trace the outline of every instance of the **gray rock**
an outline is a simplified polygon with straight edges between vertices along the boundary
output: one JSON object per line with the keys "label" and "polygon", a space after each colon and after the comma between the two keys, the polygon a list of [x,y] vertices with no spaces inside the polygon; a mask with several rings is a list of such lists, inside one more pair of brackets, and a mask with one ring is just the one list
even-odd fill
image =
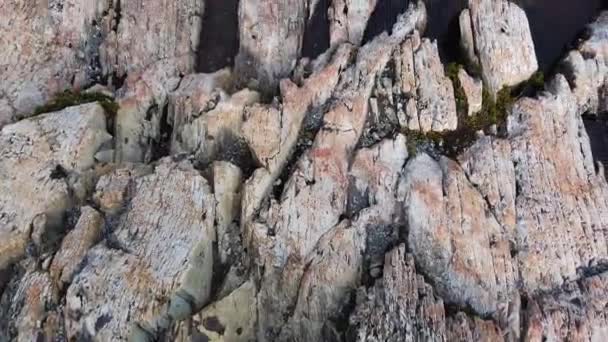
{"label": "gray rock", "polygon": [[467,61],[470,66],[480,68],[480,63],[479,58],[476,53],[475,46],[475,40],[473,30],[473,26],[471,21],[471,17],[470,10],[466,7],[461,13],[459,17],[459,24],[461,39],[460,44],[463,52]]}
{"label": "gray rock", "polygon": [[349,42],[357,46],[361,44],[369,19],[375,8],[378,0],[366,0],[362,1],[358,0],[338,0],[331,2],[328,12],[330,27],[330,46],[336,46],[344,42]]}
{"label": "gray rock", "polygon": [[[445,74],[443,65],[440,59],[437,43],[425,38],[421,40],[418,32],[415,33],[403,42],[393,58],[393,63],[395,67],[394,75],[396,86],[392,89],[394,100],[388,100],[389,108],[399,114],[399,123],[403,128],[425,132],[433,131],[438,132],[456,129],[458,124],[453,85],[451,81]],[[384,107],[380,112],[388,110]]]}
{"label": "gray rock", "polygon": [[450,80],[445,76],[444,69],[440,59],[436,41],[432,42],[427,39],[422,39],[420,47],[414,54],[414,67],[416,76],[417,92],[417,110],[420,130],[424,132],[434,131],[439,132],[447,130],[455,130],[457,127],[457,117],[453,86]]}
{"label": "gray rock", "polygon": [[408,244],[421,269],[433,282],[437,293],[447,302],[463,307],[470,307],[480,315],[492,314],[497,310],[499,301],[504,300],[516,287],[518,272],[517,264],[510,254],[509,236],[491,212],[482,194],[470,183],[461,167],[455,162],[443,157],[437,162],[425,154],[419,154],[406,165],[406,180],[403,186],[405,193],[405,211],[408,224]]}
{"label": "gray rock", "polygon": [[226,263],[227,259],[228,247],[231,242],[226,240],[231,237],[226,236],[228,228],[239,216],[240,208],[240,189],[242,178],[242,171],[234,165],[227,162],[216,162],[213,166],[214,192],[216,203],[216,214],[218,241],[218,248],[220,252],[220,259],[222,263]]}
{"label": "gray rock", "polygon": [[458,74],[458,79],[466,97],[468,107],[467,108],[467,114],[471,116],[476,114],[482,110],[483,102],[483,84],[481,80],[473,78],[468,74],[464,68],[460,68]]}
{"label": "gray rock", "polygon": [[412,255],[406,253],[405,245],[401,245],[387,253],[382,279],[377,281],[370,289],[360,289],[357,294],[357,304],[350,318],[350,333],[356,341],[402,341],[406,340],[423,341],[465,341],[474,340],[495,341],[502,340],[502,331],[491,321],[485,321],[476,317],[472,318],[460,311],[451,316],[447,316],[443,301],[437,295],[430,284],[426,283],[423,277],[417,273],[414,259]]}
{"label": "gray rock", "polygon": [[54,309],[59,303],[59,293],[48,273],[34,270],[30,269],[21,276],[14,278],[0,298],[0,339],[7,341],[17,341],[21,342],[34,341],[38,339],[53,339],[61,336],[62,316]]}
{"label": "gray rock", "polygon": [[[106,118],[102,107],[95,103],[67,108],[58,112],[45,114],[4,127],[0,133],[0,242],[0,270],[24,255],[26,244],[30,242],[30,234],[32,233],[44,239],[51,239],[57,229],[61,231],[64,212],[76,203],[68,179],[70,173],[84,173],[94,166],[94,156],[98,149],[112,137],[106,130]],[[32,232],[32,224],[35,220],[36,223]]]}
{"label": "gray rock", "polygon": [[256,257],[256,264],[265,268],[258,297],[258,323],[257,338],[261,340],[272,340],[279,337],[290,307],[296,303],[300,281],[305,276],[306,260],[314,253],[320,239],[331,231],[340,222],[340,218],[347,208],[349,183],[348,174],[350,160],[364,127],[368,110],[368,100],[374,86],[376,78],[384,69],[391,57],[393,50],[415,29],[424,13],[420,5],[412,5],[393,30],[393,35],[383,34],[359,50],[356,62],[345,71],[338,87],[337,97],[323,117],[323,124],[311,148],[299,158],[297,166],[285,187],[280,203],[272,200],[269,207],[259,213],[258,217],[245,225],[245,234]]}
{"label": "gray rock", "polygon": [[60,289],[65,285],[70,283],[73,277],[79,270],[84,260],[89,249],[101,240],[104,226],[105,224],[103,216],[94,209],[90,207],[82,207],[81,214],[75,227],[64,238],[58,251],[54,257],[50,269],[50,274],[53,280]]}
{"label": "gray rock", "polygon": [[[215,160],[222,160],[229,161],[243,168],[244,156],[248,154],[242,131],[244,119],[245,108],[256,103],[260,100],[260,94],[248,89],[244,89],[232,95],[222,94],[215,107],[188,123],[184,123],[175,129],[172,148],[173,153],[193,154],[196,160],[207,165]],[[196,90],[190,96],[195,97],[202,95]]]}
{"label": "gray rock", "polygon": [[522,334],[528,341],[540,341],[544,338],[551,340],[567,339],[579,341],[591,341],[602,340],[608,337],[608,321],[605,315],[605,307],[608,301],[605,294],[608,289],[608,273],[604,272],[584,279],[578,282],[573,282],[566,284],[553,293],[542,294],[529,300],[525,313],[528,324]]}
{"label": "gray rock", "polygon": [[577,105],[576,87],[573,91],[563,75],[557,75],[548,88],[551,92],[545,93],[535,99],[522,99],[515,104],[508,125],[517,189],[515,208],[517,215],[517,249],[523,288],[532,291],[541,289],[546,290],[559,286],[566,281],[576,279],[578,268],[591,266],[598,261],[608,257],[606,234],[602,227],[608,226],[608,205],[606,201],[608,188],[603,175],[598,173],[595,167],[587,134],[580,116],[584,110]]}
{"label": "gray rock", "polygon": [[[126,87],[132,90],[137,88],[137,84],[150,67],[176,70],[175,75],[191,73],[194,68],[194,57],[198,46],[204,6],[201,0],[181,0],[168,4],[157,0],[142,2],[99,1],[94,4],[81,0],[57,0],[47,4],[34,3],[23,5],[16,1],[10,0],[3,9],[1,16],[0,34],[3,46],[9,47],[0,53],[4,73],[0,93],[0,122],[5,123],[31,114],[37,106],[44,104],[57,93],[66,89],[80,90],[95,82],[107,81],[118,86],[128,76]],[[148,87],[156,87],[164,82],[162,78],[149,83]]]}
{"label": "gray rock", "polygon": [[275,94],[281,79],[289,76],[301,54],[302,42],[308,16],[308,0],[289,0],[278,2],[270,0],[244,0],[239,2],[239,39],[240,47],[235,62],[235,73],[240,84],[258,90],[262,93],[268,95]]}
{"label": "gray rock", "polygon": [[[494,96],[505,86],[512,86],[528,79],[538,68],[538,64],[528,21],[524,10],[514,3],[506,0],[469,0],[469,11],[475,49],[480,64],[484,82],[487,86],[490,93]],[[467,55],[471,55],[470,42],[462,43],[467,45]],[[470,35],[464,34],[465,39],[470,39]],[[465,23],[469,20],[461,18],[461,22]]]}
{"label": "gray rock", "polygon": [[[174,302],[177,295],[187,299],[190,306],[190,314],[207,303],[210,294],[213,264],[213,240],[215,233],[213,225],[215,204],[206,181],[192,167],[185,164],[175,164],[164,159],[152,174],[134,178],[128,199],[129,204],[117,219],[110,240],[91,249],[86,256],[86,263],[67,290],[65,311],[66,331],[68,338],[86,334],[100,340],[126,340],[132,326],[137,323],[149,329],[152,336],[166,323],[169,301]],[[102,325],[88,323],[102,320]]]}
{"label": "gray rock", "polygon": [[252,177],[244,184],[242,205],[241,222],[246,223],[258,209],[263,200],[269,195],[273,185],[280,175],[295,149],[304,126],[306,115],[311,116],[325,104],[332,94],[339,80],[340,73],[349,63],[353,48],[351,44],[343,44],[333,53],[325,63],[323,56],[319,58],[319,64],[313,67],[312,75],[305,79],[300,87],[288,80],[284,80],[280,86],[284,104],[280,107],[261,105],[250,108],[243,124],[243,134],[254,156],[263,167],[255,171]]}

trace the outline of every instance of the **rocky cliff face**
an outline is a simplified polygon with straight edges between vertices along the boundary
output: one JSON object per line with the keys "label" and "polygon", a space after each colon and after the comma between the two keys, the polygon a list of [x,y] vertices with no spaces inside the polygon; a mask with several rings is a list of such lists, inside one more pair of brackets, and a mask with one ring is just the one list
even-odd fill
{"label": "rocky cliff face", "polygon": [[0,5],[0,71],[0,341],[430,341],[608,341],[608,185],[602,165],[595,163],[581,115],[607,111],[608,12],[589,25],[588,34],[535,93],[526,81],[539,67],[525,12],[507,0],[472,0],[458,18],[466,67],[443,66],[436,43],[423,36],[428,17],[423,2],[411,3],[392,28],[362,45],[365,28],[379,2],[338,0],[327,3],[330,48],[314,59],[301,58],[304,37],[314,12],[326,9],[317,1],[241,1],[238,8],[240,47],[234,65],[208,74],[194,73],[199,43],[203,34],[204,1],[21,1],[9,0]]}

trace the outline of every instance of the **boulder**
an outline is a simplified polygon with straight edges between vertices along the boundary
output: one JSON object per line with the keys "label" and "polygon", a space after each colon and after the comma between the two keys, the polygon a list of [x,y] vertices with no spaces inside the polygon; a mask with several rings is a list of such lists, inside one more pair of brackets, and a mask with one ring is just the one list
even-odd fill
{"label": "boulder", "polygon": [[[528,79],[538,69],[538,65],[530,28],[526,14],[523,9],[513,2],[505,0],[469,0],[468,9],[463,15],[469,14],[474,42],[474,50],[478,58],[484,82],[490,92],[494,97],[504,86],[514,86]],[[466,56],[472,56],[470,34],[466,33],[468,19],[461,18],[461,26],[466,29],[463,37],[467,40],[463,43],[467,48]],[[475,59],[470,63],[475,64]]]}
{"label": "boulder", "polygon": [[483,84],[481,80],[474,78],[468,74],[464,68],[460,68],[457,76],[467,101],[467,113],[469,117],[478,113],[482,110],[483,102]]}
{"label": "boulder", "polygon": [[22,270],[23,274],[14,278],[8,285],[6,290],[0,299],[0,339],[4,341],[16,341],[23,342],[41,340],[51,340],[61,336],[61,330],[62,318],[59,312],[54,309],[59,305],[60,298],[59,291],[55,286],[50,276],[47,272],[35,270],[30,266],[28,271]]}
{"label": "boulder", "polygon": [[[111,234],[104,244],[98,244],[87,253],[85,262],[81,270],[74,278],[66,293],[65,323],[68,339],[84,335],[103,340],[123,340],[144,330],[145,335],[156,336],[173,322],[185,319],[206,304],[210,296],[214,256],[213,251],[215,202],[205,179],[187,163],[177,164],[165,159],[160,162],[154,173],[133,179],[126,200],[128,204],[120,215],[114,219]],[[98,192],[103,192],[104,188],[98,188]],[[92,325],[88,322],[102,322]]]}
{"label": "boulder", "polygon": [[106,118],[104,110],[96,103],[78,106],[67,108],[58,112],[45,114],[3,127],[0,133],[0,229],[0,269],[7,267],[12,262],[23,256],[32,233],[49,241],[58,238],[57,233],[63,229],[63,219],[65,211],[73,206],[77,200],[74,196],[71,175],[85,173],[95,165],[94,155],[101,146],[113,139],[106,129]]}
{"label": "boulder", "polygon": [[341,43],[345,42],[349,42],[357,46],[361,45],[368,21],[376,7],[378,0],[353,1],[351,0],[338,0],[331,2],[328,13],[330,25],[330,46],[336,46]]}
{"label": "boulder", "polygon": [[425,132],[442,132],[456,129],[458,125],[458,120],[453,86],[451,80],[445,75],[444,67],[441,62],[436,41],[432,42],[426,38],[421,39],[418,32],[415,33],[402,42],[400,47],[393,57],[394,72],[393,74],[395,86],[387,88],[389,99],[382,102],[382,108],[380,112],[392,111],[397,113],[398,121],[402,128]]}
{"label": "boulder", "polygon": [[266,95],[272,95],[277,92],[280,79],[288,77],[295,67],[301,53],[302,44],[308,16],[309,0],[289,0],[278,2],[270,0],[244,0],[239,2],[239,51],[235,61],[235,73],[239,84],[255,89]]}
{"label": "boulder", "polygon": [[433,281],[436,292],[449,304],[455,304],[463,308],[469,307],[480,315],[491,315],[498,309],[499,303],[507,299],[511,292],[515,290],[518,278],[518,263],[511,257],[509,236],[492,213],[484,197],[469,181],[461,167],[452,160],[442,157],[437,161],[422,153],[409,161],[406,167],[406,180],[403,188],[405,192],[405,212],[408,228],[408,244],[421,270]]}
{"label": "boulder", "polygon": [[467,341],[471,340],[490,341],[497,341],[503,338],[501,329],[492,321],[488,321],[475,317],[470,317],[461,311],[448,316],[444,303],[433,290],[433,286],[424,281],[424,277],[417,272],[413,255],[406,253],[406,245],[400,245],[386,254],[382,279],[376,281],[374,285],[368,289],[363,288],[358,291],[356,305],[354,310],[350,317],[350,324],[348,334],[356,341],[392,341],[415,340],[438,341],[446,340],[453,341]]}
{"label": "boulder", "polygon": [[82,208],[80,217],[76,225],[64,238],[58,251],[54,257],[50,269],[50,275],[57,286],[61,289],[65,284],[70,284],[73,277],[79,270],[90,248],[102,239],[103,230],[105,224],[103,216],[93,208],[87,206]]}

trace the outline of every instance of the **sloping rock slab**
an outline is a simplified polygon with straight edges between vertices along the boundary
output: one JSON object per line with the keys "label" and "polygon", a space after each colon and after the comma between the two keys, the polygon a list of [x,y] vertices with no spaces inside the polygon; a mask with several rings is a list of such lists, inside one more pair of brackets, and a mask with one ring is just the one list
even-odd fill
{"label": "sloping rock slab", "polygon": [[134,324],[139,323],[145,327],[158,327],[157,318],[165,315],[167,304],[177,290],[189,305],[194,307],[204,303],[209,294],[213,261],[211,247],[213,238],[214,200],[206,180],[187,164],[179,165],[164,159],[152,174],[135,179],[123,212],[118,218],[112,233],[114,242],[96,245],[86,256],[86,264],[67,290],[66,301],[66,329],[68,337],[91,336],[100,340],[125,340],[129,335]]}

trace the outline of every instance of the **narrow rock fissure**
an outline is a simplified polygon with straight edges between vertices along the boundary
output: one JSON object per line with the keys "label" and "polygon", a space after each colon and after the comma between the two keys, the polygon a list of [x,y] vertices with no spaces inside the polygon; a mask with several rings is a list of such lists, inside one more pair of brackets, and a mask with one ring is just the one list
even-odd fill
{"label": "narrow rock fissure", "polygon": [[460,46],[460,35],[459,16],[461,11],[467,7],[467,0],[461,0],[441,1],[433,0],[425,0],[428,16],[428,21],[426,30],[423,36],[437,40],[440,57],[444,65],[453,62],[460,62],[463,58]]}
{"label": "narrow rock fissure", "polygon": [[330,36],[328,14],[330,4],[330,0],[320,0],[315,8],[310,11],[314,11],[307,24],[303,39],[302,52],[302,57],[307,57],[313,59],[315,58],[327,50],[330,46]]}
{"label": "narrow rock fissure", "polygon": [[604,165],[605,176],[608,175],[606,171],[608,168],[608,148],[605,147],[608,146],[608,117],[604,115],[597,116],[593,115],[583,115],[583,122],[590,141],[592,154],[595,161]]}
{"label": "narrow rock fissure", "polygon": [[[125,73],[121,74],[116,70],[114,70],[114,66],[112,64],[111,69],[112,71],[107,74],[100,74],[99,79],[98,78],[99,83],[105,85],[109,87],[113,90],[117,90],[122,88],[126,80],[128,75]],[[114,16],[107,19],[111,22],[110,30],[117,35],[122,18],[122,7],[121,0],[116,0],[114,1],[110,1],[109,9],[113,11]],[[118,62],[117,58],[114,62],[118,66]],[[115,48],[119,48],[116,45]]]}
{"label": "narrow rock fissure", "polygon": [[316,136],[322,127],[324,114],[328,111],[335,100],[334,98],[330,98],[326,103],[317,108],[311,110],[307,113],[301,128],[296,145],[273,188],[273,198],[280,199],[282,195],[284,188],[294,171],[301,156],[312,146]]}
{"label": "narrow rock fissure", "polygon": [[166,156],[170,155],[171,135],[172,137],[173,128],[170,124],[168,118],[168,105],[164,105],[162,109],[159,120],[160,130],[158,139],[152,141],[152,155],[151,160],[156,161]]}
{"label": "narrow rock fissure", "polygon": [[367,26],[364,32],[362,46],[384,32],[391,34],[393,26],[397,21],[398,16],[406,11],[410,1],[398,0],[378,0],[377,4],[368,21]]}
{"label": "narrow rock fissure", "polygon": [[202,25],[196,58],[196,64],[195,68],[196,72],[207,73],[211,73],[228,66],[232,66],[239,47],[238,12],[238,6],[239,0],[206,0],[204,4],[205,8],[202,20]]}

